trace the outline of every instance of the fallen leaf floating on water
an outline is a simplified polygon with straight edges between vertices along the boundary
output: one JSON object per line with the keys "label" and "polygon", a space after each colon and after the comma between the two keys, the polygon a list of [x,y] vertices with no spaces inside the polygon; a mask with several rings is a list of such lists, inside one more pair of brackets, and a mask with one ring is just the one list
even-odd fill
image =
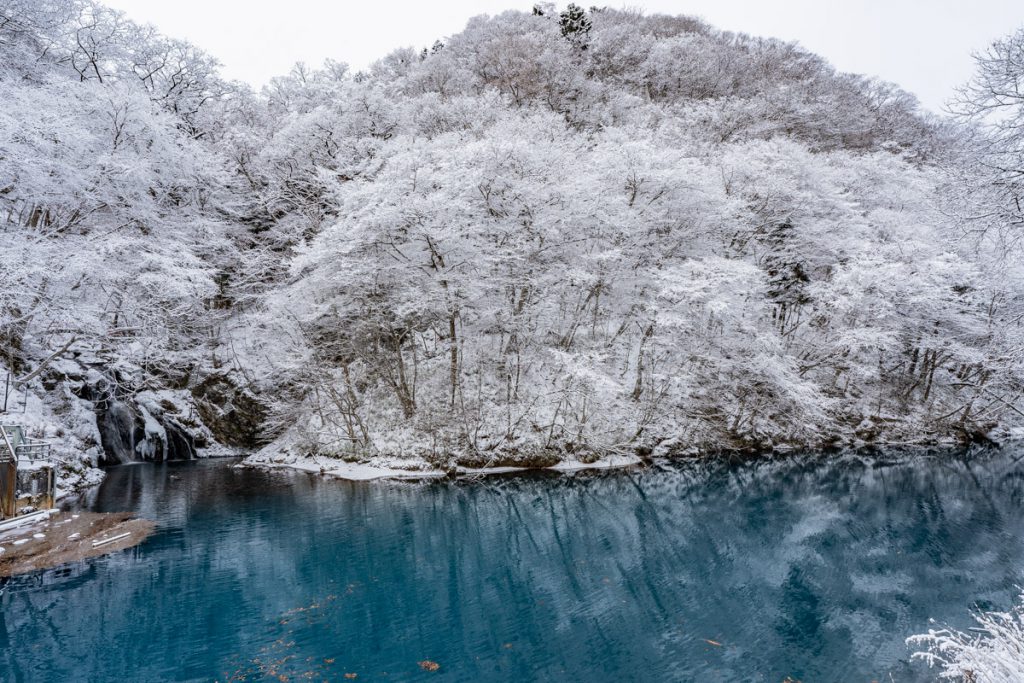
{"label": "fallen leaf floating on water", "polygon": [[425,660],[418,662],[420,668],[426,671],[435,671],[439,670],[440,666],[438,663],[430,660]]}
{"label": "fallen leaf floating on water", "polygon": [[345,673],[344,676],[347,679],[353,679],[357,678],[357,674],[355,673]]}
{"label": "fallen leaf floating on water", "polygon": [[705,641],[709,644],[717,647],[721,647],[722,645],[721,643],[714,640],[709,639],[705,639]]}

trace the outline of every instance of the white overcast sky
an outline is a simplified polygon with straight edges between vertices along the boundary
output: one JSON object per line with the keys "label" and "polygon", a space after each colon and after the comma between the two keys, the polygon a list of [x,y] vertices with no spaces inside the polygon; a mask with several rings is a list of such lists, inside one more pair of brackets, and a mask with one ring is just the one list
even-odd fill
{"label": "white overcast sky", "polygon": [[[896,83],[916,94],[925,106],[938,111],[955,86],[968,78],[973,70],[969,54],[1024,25],[1024,0],[629,0],[623,4],[653,13],[698,15],[719,28],[794,41],[825,57],[840,70],[876,75]],[[259,87],[275,75],[284,74],[297,60],[318,66],[326,57],[346,62],[358,70],[400,46],[422,47],[461,29],[471,15],[496,14],[505,9],[530,9],[534,0],[393,0],[389,2],[326,0],[109,0],[105,4],[124,10],[132,19],[157,26],[163,33],[192,41],[222,61],[225,75]],[[622,6],[614,1],[576,0],[580,5]]]}

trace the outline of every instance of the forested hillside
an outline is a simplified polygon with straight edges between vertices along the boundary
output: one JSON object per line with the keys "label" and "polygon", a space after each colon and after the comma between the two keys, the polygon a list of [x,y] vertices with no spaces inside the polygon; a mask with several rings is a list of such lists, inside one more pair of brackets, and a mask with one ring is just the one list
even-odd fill
{"label": "forested hillside", "polygon": [[[618,453],[657,454],[1002,437],[1023,422],[1024,356],[1019,180],[997,170],[1022,157],[1020,143],[985,123],[983,76],[963,93],[959,120],[924,116],[912,96],[893,85],[840,72],[793,44],[718,31],[696,19],[550,5],[469,20],[465,30],[424,49],[399,49],[360,73],[332,61],[317,70],[300,64],[259,93],[221,79],[210,56],[86,0],[0,0],[0,350],[8,370],[27,387],[38,430],[63,440],[65,458],[86,452],[88,461],[175,457],[230,448],[436,465],[548,464]],[[1020,115],[1020,99],[1002,104]]]}

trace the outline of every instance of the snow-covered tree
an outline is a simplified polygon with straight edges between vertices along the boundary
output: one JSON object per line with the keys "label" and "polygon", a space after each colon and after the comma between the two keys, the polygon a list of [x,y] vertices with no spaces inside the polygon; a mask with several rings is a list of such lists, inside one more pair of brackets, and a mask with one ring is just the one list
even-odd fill
{"label": "snow-covered tree", "polygon": [[258,93],[220,79],[214,59],[187,43],[166,38],[91,0],[0,1],[0,216],[6,245],[0,252],[0,331],[6,365],[25,373],[62,349],[124,371],[141,386],[195,388],[230,362],[238,391],[261,392],[267,433],[306,451],[360,458],[381,454],[424,457],[436,463],[533,462],[671,447],[754,448],[981,438],[1021,422],[1024,363],[1021,259],[1005,237],[1014,235],[1014,143],[1007,113],[984,122],[989,110],[1017,111],[1002,74],[1015,63],[1017,36],[996,44],[961,102],[968,127],[922,115],[913,97],[891,84],[843,73],[794,44],[719,31],[696,19],[571,6],[478,17],[430,50],[398,49],[356,75],[341,64],[297,65]]}
{"label": "snow-covered tree", "polygon": [[981,134],[970,138],[983,183],[993,191],[988,193],[986,213],[995,213],[1013,225],[1018,232],[1024,223],[1024,104],[1024,27],[1012,34],[994,41],[987,49],[974,55],[976,72],[972,80],[960,88],[950,107],[952,112],[981,128]]}

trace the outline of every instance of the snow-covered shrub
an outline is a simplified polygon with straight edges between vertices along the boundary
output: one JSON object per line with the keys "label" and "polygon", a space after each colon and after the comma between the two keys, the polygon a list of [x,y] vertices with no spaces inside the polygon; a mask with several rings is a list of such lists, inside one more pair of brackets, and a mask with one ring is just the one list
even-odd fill
{"label": "snow-covered shrub", "polygon": [[925,634],[914,635],[906,640],[909,645],[925,648],[914,653],[912,657],[926,662],[931,667],[937,668],[941,679],[963,681],[967,683],[1011,683],[1024,680],[1024,593],[1008,612],[988,611],[977,611],[974,615],[977,626],[965,632],[947,628],[931,629]]}

